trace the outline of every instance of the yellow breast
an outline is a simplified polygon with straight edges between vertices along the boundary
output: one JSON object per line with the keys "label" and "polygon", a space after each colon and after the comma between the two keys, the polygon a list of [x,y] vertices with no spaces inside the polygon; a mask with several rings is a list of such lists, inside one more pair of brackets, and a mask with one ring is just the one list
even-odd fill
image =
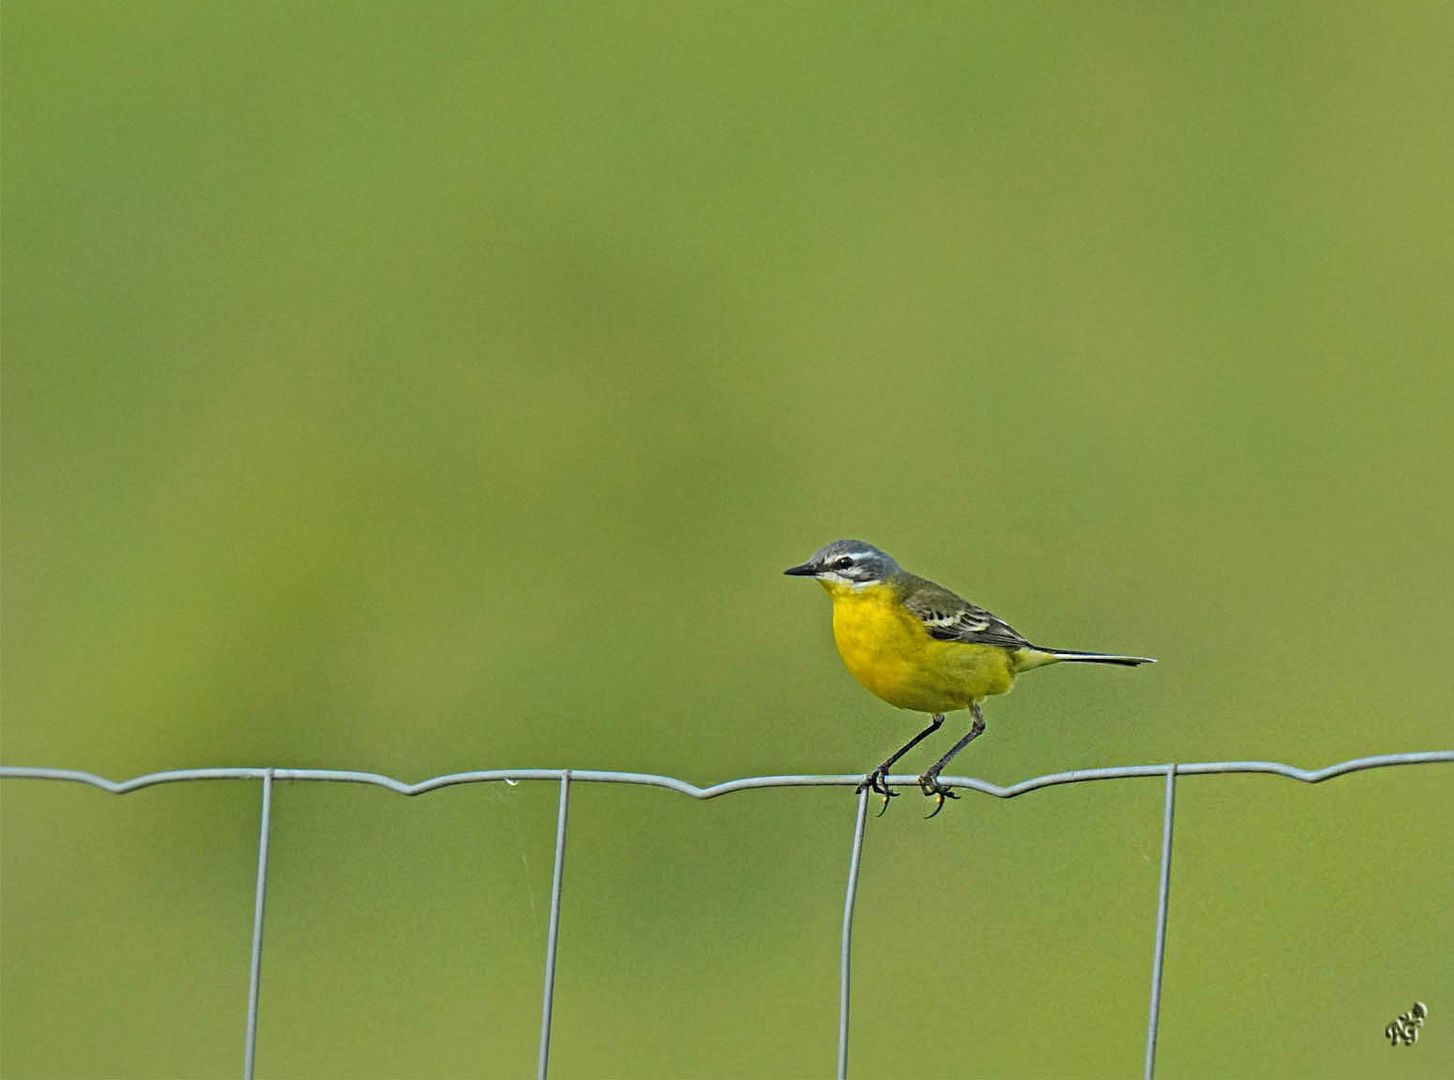
{"label": "yellow breast", "polygon": [[884,584],[857,589],[821,581],[833,599],[833,629],[838,650],[849,671],[870,691],[896,707],[929,713],[941,713],[969,707],[975,700],[1009,691],[1014,681],[1013,653],[1004,647],[939,641],[931,636],[922,621],[904,607],[893,587]]}

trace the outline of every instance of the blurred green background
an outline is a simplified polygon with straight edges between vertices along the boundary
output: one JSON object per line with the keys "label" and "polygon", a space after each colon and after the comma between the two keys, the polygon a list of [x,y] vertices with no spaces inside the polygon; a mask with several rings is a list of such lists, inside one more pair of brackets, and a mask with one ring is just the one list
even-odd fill
{"label": "blurred green background", "polygon": [[[760,773],[865,771],[920,726],[854,685],[832,651],[826,598],[778,572],[838,535],[863,536],[1055,646],[1149,653],[1164,663],[1138,672],[1066,667],[1027,676],[956,770],[1006,783],[1062,768],[1257,757],[1314,767],[1365,754],[1449,747],[1454,533],[1451,334],[1454,17],[1447,3],[675,5],[10,2],[4,6],[4,763],[90,769],[112,777],[198,765],[357,767],[412,779],[467,768],[574,766],[663,772],[701,783]],[[1350,776],[1318,788],[1260,776],[1181,781],[1160,1064],[1162,1076],[1454,1076],[1454,877],[1448,848],[1454,769],[1432,766]],[[1123,1077],[1140,1073],[1154,918],[1162,784],[1154,779],[1049,790],[1007,803],[969,794],[929,824],[911,794],[868,829],[856,938],[855,1075]],[[533,1073],[556,792],[550,784],[452,789],[411,801],[377,790],[293,784],[277,790],[258,1068],[265,1077],[514,1077]],[[833,1069],[839,919],[855,802],[846,790],[749,792],[704,805],[658,790],[581,787],[573,800],[552,1064],[558,1077],[823,1076]],[[185,785],[116,798],[87,788],[4,782],[0,1073],[9,1078],[232,1076],[240,1068],[259,793],[256,784]],[[1432,1013],[1417,1047],[1391,1052],[1381,1029],[1420,997]],[[904,762],[919,769],[948,747],[949,733]]]}

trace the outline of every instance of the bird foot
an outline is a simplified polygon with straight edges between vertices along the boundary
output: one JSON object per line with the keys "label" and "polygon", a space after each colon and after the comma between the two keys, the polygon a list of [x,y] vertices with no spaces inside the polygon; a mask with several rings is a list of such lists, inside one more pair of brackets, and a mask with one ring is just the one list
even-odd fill
{"label": "bird foot", "polygon": [[919,781],[919,786],[926,796],[937,798],[935,808],[926,816],[926,820],[935,817],[942,809],[947,799],[959,799],[958,793],[940,783],[937,771],[932,770],[920,776]]}
{"label": "bird foot", "polygon": [[887,765],[881,765],[866,776],[864,780],[856,787],[856,793],[871,791],[883,797],[883,802],[877,816],[882,816],[886,810],[891,798],[897,797],[900,793],[891,789],[887,784],[886,779],[888,769]]}

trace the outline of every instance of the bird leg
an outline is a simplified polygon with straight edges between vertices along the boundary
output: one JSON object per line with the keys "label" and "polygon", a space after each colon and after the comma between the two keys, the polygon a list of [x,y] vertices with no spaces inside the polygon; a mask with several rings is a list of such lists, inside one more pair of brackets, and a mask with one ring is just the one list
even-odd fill
{"label": "bird leg", "polygon": [[938,761],[919,777],[920,786],[925,795],[937,797],[937,802],[934,809],[926,818],[932,818],[940,812],[947,798],[959,799],[958,793],[938,782],[938,777],[947,763],[985,730],[985,723],[978,702],[971,704],[971,711],[974,718],[970,731],[960,740]]}
{"label": "bird leg", "polygon": [[886,777],[892,765],[911,749],[941,726],[945,718],[943,714],[933,714],[929,725],[870,772],[862,783],[855,790],[859,793],[868,790],[883,796],[883,804],[879,812],[879,817],[886,810],[889,800],[899,794],[888,787]]}

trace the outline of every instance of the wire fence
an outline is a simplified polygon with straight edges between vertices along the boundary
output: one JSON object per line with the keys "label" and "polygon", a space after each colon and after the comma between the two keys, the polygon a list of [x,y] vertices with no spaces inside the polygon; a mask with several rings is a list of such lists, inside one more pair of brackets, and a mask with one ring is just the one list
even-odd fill
{"label": "wire fence", "polygon": [[[0,778],[82,783],[119,795],[162,784],[216,780],[261,781],[260,829],[243,1066],[243,1080],[252,1080],[255,1068],[273,790],[275,781],[368,784],[411,797],[454,785],[500,782],[553,781],[559,784],[559,802],[543,986],[538,1063],[539,1080],[547,1077],[571,787],[581,783],[609,783],[659,787],[704,800],[742,791],[766,788],[859,786],[862,774],[751,776],[702,788],[673,777],[642,773],[562,769],[485,770],[447,774],[412,784],[376,773],[340,770],[272,768],[198,768],[151,773],[120,782],[78,770],[0,766]],[[1360,758],[1312,771],[1277,762],[1235,761],[1141,765],[1069,771],[1032,778],[1007,787],[970,777],[940,777],[941,784],[1006,799],[1061,784],[1144,777],[1164,778],[1163,834],[1144,1064],[1145,1080],[1154,1077],[1170,891],[1176,782],[1179,776],[1215,774],[1272,774],[1310,783],[1369,769],[1432,763],[1454,763],[1454,750],[1390,754]],[[850,1028],[852,931],[870,791],[858,793],[844,904],[840,960],[840,1004],[837,1040],[837,1077],[847,1077]],[[896,775],[886,778],[891,786],[917,786],[917,776]]]}

